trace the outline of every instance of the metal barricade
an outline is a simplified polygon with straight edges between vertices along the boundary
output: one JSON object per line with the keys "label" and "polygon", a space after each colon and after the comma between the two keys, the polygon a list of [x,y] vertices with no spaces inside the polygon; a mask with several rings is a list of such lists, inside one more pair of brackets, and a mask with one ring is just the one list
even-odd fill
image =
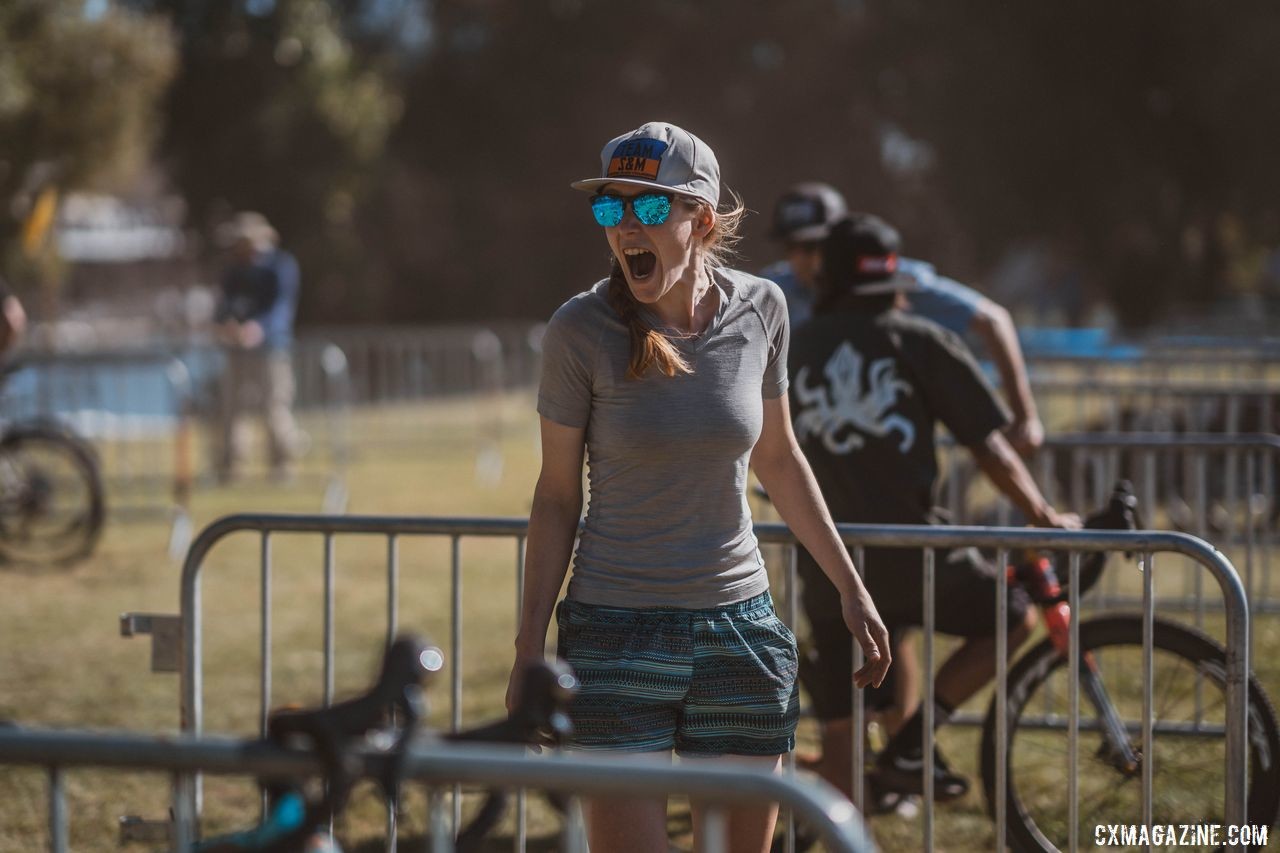
{"label": "metal barricade", "polygon": [[[1249,615],[1243,584],[1229,560],[1209,543],[1186,534],[1145,531],[1071,531],[1015,528],[837,525],[844,543],[854,549],[855,561],[866,572],[864,556],[867,547],[923,549],[921,580],[924,589],[923,636],[923,673],[934,673],[937,551],[972,547],[996,550],[996,567],[1008,565],[1010,553],[1026,549],[1072,552],[1068,582],[1072,614],[1080,614],[1079,585],[1079,553],[1129,551],[1141,553],[1142,576],[1141,617],[1143,643],[1141,737],[1143,756],[1141,790],[1143,824],[1152,825],[1155,720],[1152,711],[1155,553],[1181,554],[1211,572],[1222,592],[1225,612],[1224,823],[1244,825],[1248,766],[1247,738],[1248,708]],[[1070,850],[1077,850],[1078,792],[1076,743],[1080,729],[1080,617],[1071,618],[1068,720],[1045,723],[1067,729],[1069,741],[1068,795],[1070,811]],[[933,767],[934,763],[933,678],[926,677],[922,703],[924,742],[923,850],[934,849]],[[996,714],[995,799],[996,850],[1006,849],[1007,817],[1007,756],[1008,714]],[[797,617],[794,539],[784,525],[757,525],[757,535],[761,542],[792,543],[787,576],[787,620],[795,625]],[[995,708],[1008,708],[1009,655],[1007,629],[996,630]],[[1009,587],[995,583],[996,625],[1007,625]],[[853,731],[861,732],[865,721],[862,692],[853,689]],[[864,766],[864,739],[853,737],[853,768]],[[855,805],[863,806],[861,772],[852,781]],[[861,648],[853,643],[854,669],[862,665]]]}
{"label": "metal barricade", "polygon": [[[337,343],[349,359],[350,395],[362,451],[417,444],[429,437],[436,445],[456,443],[461,451],[475,454],[477,481],[488,485],[500,482],[504,460],[503,443],[507,433],[507,394],[531,390],[537,382],[543,324],[509,323],[483,326],[321,328],[312,330],[302,340],[315,336]],[[430,404],[434,410],[436,430],[428,436],[423,429],[423,409]]]}
{"label": "metal barricade", "polygon": [[[464,537],[511,538],[515,546],[512,606],[518,614],[527,526],[526,519],[237,515],[214,522],[197,537],[184,564],[179,617],[146,617],[163,621],[165,641],[152,658],[181,663],[181,723],[184,731],[199,736],[204,722],[203,660],[204,640],[200,573],[211,547],[234,532],[249,531],[260,534],[259,589],[259,723],[264,726],[272,698],[272,537],[277,534],[305,533],[323,536],[323,699],[328,704],[334,698],[336,573],[334,538],[342,533],[381,536],[386,542],[386,636],[391,638],[398,626],[400,571],[398,541],[405,536],[446,536],[450,543],[450,728],[460,729],[463,685],[462,648],[463,620],[461,542]],[[1230,561],[1208,543],[1186,534],[1144,531],[1118,532],[988,528],[842,525],[838,528],[845,543],[859,549],[882,546],[926,549],[923,570],[927,607],[923,615],[925,672],[933,671],[934,550],[957,547],[996,548],[998,565],[1004,565],[1010,552],[1017,549],[1049,549],[1080,552],[1135,551],[1143,554],[1142,603],[1145,647],[1149,653],[1154,604],[1154,553],[1180,553],[1211,572],[1221,588],[1226,622],[1224,750],[1226,822],[1243,823],[1246,762],[1245,696],[1248,667],[1249,618],[1244,588]],[[785,617],[791,625],[798,624],[794,547],[785,573]],[[1007,637],[997,631],[997,707],[1005,707],[1005,675],[1008,671]],[[755,532],[762,543],[794,544],[791,532],[781,524],[758,524]],[[182,794],[188,814],[199,814],[199,781],[194,777]],[[1140,720],[1147,755],[1154,731],[1149,701]],[[933,802],[927,789],[924,824],[926,848],[932,846]],[[1151,762],[1144,766],[1143,795],[1147,817],[1151,808]],[[925,731],[931,732],[932,681],[927,679]],[[997,614],[1007,614],[1007,587],[997,584]],[[997,833],[1004,849],[1004,796],[997,805]],[[151,629],[137,614],[124,617],[137,632]],[[1073,735],[1079,724],[1078,697],[1074,698],[1070,718]],[[862,724],[861,694],[855,694],[855,730]],[[862,767],[861,738],[855,738],[855,767]],[[1079,613],[1078,584],[1071,583],[1073,612]],[[1006,721],[998,715],[999,741],[1003,750]],[[1145,696],[1150,697],[1150,666],[1144,669]],[[861,776],[854,780],[855,802],[861,803]],[[1076,696],[1079,677],[1073,666],[1070,691]],[[932,764],[931,735],[924,753]],[[1079,559],[1074,559],[1070,581],[1074,581]],[[485,588],[486,599],[492,603],[494,590]],[[460,799],[455,797],[455,822],[459,815]],[[926,767],[926,779],[932,779],[932,766]],[[1003,755],[997,765],[1003,774]]]}
{"label": "metal barricade", "polygon": [[[876,848],[858,814],[849,802],[814,776],[791,777],[739,766],[716,766],[714,762],[677,766],[641,760],[579,756],[532,758],[509,748],[434,743],[412,745],[399,768],[405,780],[424,784],[431,792],[430,836],[432,852],[455,849],[440,790],[444,786],[467,784],[506,788],[527,788],[579,794],[643,797],[682,793],[708,802],[705,849],[711,853],[728,851],[726,807],[780,802],[804,818],[832,853],[872,853]],[[318,756],[259,743],[225,738],[181,738],[75,732],[32,731],[0,728],[0,764],[49,767],[48,799],[50,851],[64,853],[68,848],[68,810],[65,775],[69,768],[94,767],[169,771],[175,779],[175,792],[183,787],[179,782],[195,772],[291,778],[314,776],[323,769]],[[186,853],[198,836],[195,816],[175,793],[172,850]],[[360,778],[384,778],[386,754],[364,750],[348,757],[350,771]],[[566,822],[562,850],[586,851],[577,817]]]}

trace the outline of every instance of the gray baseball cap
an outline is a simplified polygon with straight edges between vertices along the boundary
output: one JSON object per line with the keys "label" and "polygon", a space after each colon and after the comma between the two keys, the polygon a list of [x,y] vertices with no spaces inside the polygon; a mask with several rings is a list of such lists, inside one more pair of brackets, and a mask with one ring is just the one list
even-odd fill
{"label": "gray baseball cap", "polygon": [[720,170],[714,153],[702,140],[686,130],[666,122],[648,122],[635,130],[614,138],[604,146],[601,155],[601,177],[579,180],[570,185],[575,189],[592,192],[607,184],[625,184],[646,187],[656,187],[707,201],[714,207],[718,205],[720,194]]}
{"label": "gray baseball cap", "polygon": [[804,182],[790,187],[778,200],[774,209],[772,235],[775,239],[787,242],[798,243],[822,240],[830,233],[832,225],[848,213],[846,201],[836,189],[828,184],[819,182]]}

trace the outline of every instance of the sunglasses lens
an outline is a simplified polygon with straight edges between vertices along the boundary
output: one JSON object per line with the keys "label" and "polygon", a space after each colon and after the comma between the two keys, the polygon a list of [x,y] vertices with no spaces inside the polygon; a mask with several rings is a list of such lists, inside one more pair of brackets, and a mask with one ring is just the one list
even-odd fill
{"label": "sunglasses lens", "polygon": [[615,227],[622,221],[624,210],[624,202],[621,197],[612,195],[597,195],[591,198],[592,212],[598,224],[603,227]]}
{"label": "sunglasses lens", "polygon": [[659,225],[666,221],[670,213],[671,203],[669,196],[653,193],[647,193],[632,198],[632,208],[640,222],[646,225]]}

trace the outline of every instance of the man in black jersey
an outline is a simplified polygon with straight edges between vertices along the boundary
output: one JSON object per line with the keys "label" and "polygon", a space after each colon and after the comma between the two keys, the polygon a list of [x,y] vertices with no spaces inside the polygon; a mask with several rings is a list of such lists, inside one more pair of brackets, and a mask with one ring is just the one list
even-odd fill
{"label": "man in black jersey", "polygon": [[[895,229],[876,216],[855,213],[836,223],[823,244],[823,284],[812,319],[794,330],[788,363],[793,427],[837,523],[938,524],[933,501],[938,475],[934,433],[939,421],[972,453],[980,469],[1038,527],[1079,527],[1078,517],[1058,514],[1046,501],[1002,431],[1010,417],[960,338],[933,322],[900,310],[905,292],[916,286],[914,277],[898,274],[899,237]],[[939,669],[935,684],[935,721],[939,725],[994,675],[995,585],[1003,575],[973,548],[937,555],[935,613],[937,630],[966,640]],[[851,642],[832,603],[838,599],[803,548],[799,560],[804,606],[813,631],[813,651],[800,673],[823,729],[823,755],[818,771],[848,793],[851,779]],[[922,552],[917,549],[867,548],[864,559],[865,582],[891,630],[923,624]],[[915,794],[923,791],[923,708],[902,725],[878,759],[876,781],[881,790]],[[1034,614],[1022,590],[1009,591],[1009,649],[1016,649],[1034,627]],[[941,802],[963,795],[969,785],[935,753],[935,797]]]}

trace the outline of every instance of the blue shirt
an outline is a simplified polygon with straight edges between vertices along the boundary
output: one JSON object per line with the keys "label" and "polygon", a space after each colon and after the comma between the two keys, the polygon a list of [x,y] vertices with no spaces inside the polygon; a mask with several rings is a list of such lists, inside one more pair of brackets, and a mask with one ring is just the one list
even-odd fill
{"label": "blue shirt", "polygon": [[264,346],[269,349],[286,349],[291,345],[293,323],[297,305],[299,288],[299,270],[297,262],[291,254],[281,249],[274,249],[259,254],[249,264],[235,264],[228,268],[222,279],[222,298],[216,317],[218,321],[234,320],[238,322],[255,321],[262,326],[264,333]]}
{"label": "blue shirt", "polygon": [[[972,289],[954,280],[938,274],[932,264],[915,259],[903,258],[899,260],[899,270],[915,277],[922,288],[907,294],[911,312],[927,318],[959,335],[964,336],[972,322],[984,297]],[[778,284],[786,297],[791,329],[795,329],[812,316],[814,298],[812,292],[798,280],[787,261],[783,260],[766,267],[760,274]]]}

